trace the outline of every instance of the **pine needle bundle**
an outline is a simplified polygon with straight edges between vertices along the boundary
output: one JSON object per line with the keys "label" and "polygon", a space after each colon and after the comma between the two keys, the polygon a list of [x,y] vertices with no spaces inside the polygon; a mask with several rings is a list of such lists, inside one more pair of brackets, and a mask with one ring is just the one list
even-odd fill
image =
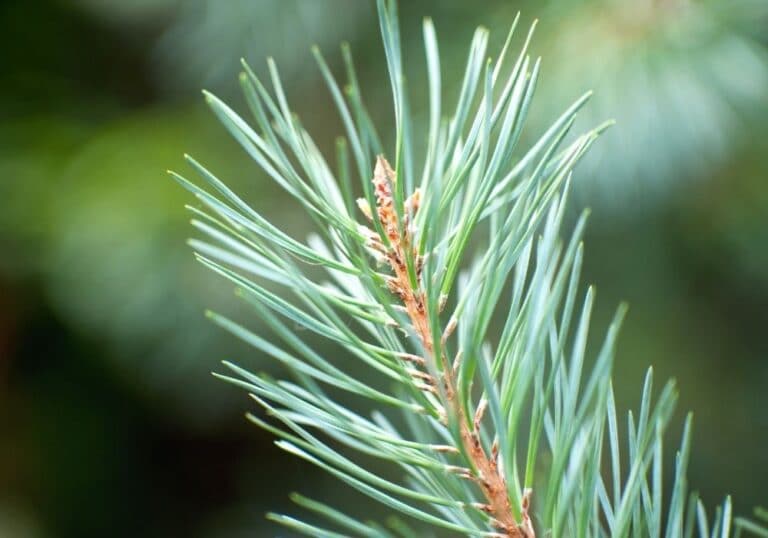
{"label": "pine needle bundle", "polygon": [[[527,149],[518,146],[540,72],[540,61],[529,56],[530,32],[516,58],[510,50],[517,19],[495,60],[488,60],[488,32],[481,28],[473,36],[459,97],[451,107],[442,102],[441,69],[436,31],[430,19],[424,22],[429,114],[425,155],[418,155],[403,71],[396,3],[378,0],[378,10],[393,99],[396,136],[393,147],[384,147],[363,101],[349,48],[342,48],[348,79],[340,88],[319,50],[313,51],[344,126],[332,165],[291,111],[275,63],[269,62],[270,89],[244,62],[241,83],[256,126],[252,126],[216,97],[206,93],[206,100],[225,127],[257,164],[308,212],[317,229],[303,242],[278,229],[200,163],[188,157],[205,187],[173,174],[200,202],[192,207],[193,223],[206,239],[190,241],[200,262],[233,283],[271,335],[256,334],[233,320],[211,313],[211,320],[290,370],[291,380],[277,380],[225,362],[229,373],[217,376],[246,389],[265,413],[248,414],[250,421],[274,434],[280,448],[319,467],[393,513],[386,521],[369,521],[320,501],[294,496],[313,522],[270,513],[273,520],[307,536],[409,537],[450,534],[494,537],[729,536],[733,527],[729,498],[710,520],[685,480],[692,428],[688,417],[670,483],[664,484],[663,440],[677,398],[673,383],[667,383],[653,400],[653,374],[646,376],[639,410],[619,419],[611,379],[614,346],[625,309],[619,308],[594,357],[587,356],[594,290],[579,287],[586,213],[577,220],[567,241],[560,238],[573,169],[608,124],[576,136],[570,132],[576,116],[591,96],[581,96]],[[377,458],[391,467],[388,473],[374,473],[360,458]],[[763,532],[757,524],[739,520],[739,526]],[[321,267],[326,280],[311,277]],[[366,401],[358,410],[347,402]]]}

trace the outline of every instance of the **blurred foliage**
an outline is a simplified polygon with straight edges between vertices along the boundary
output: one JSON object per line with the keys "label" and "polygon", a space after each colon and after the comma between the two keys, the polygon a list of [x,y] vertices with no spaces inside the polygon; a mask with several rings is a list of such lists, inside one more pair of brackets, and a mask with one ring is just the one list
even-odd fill
{"label": "blurred foliage", "polygon": [[768,250],[758,245],[768,245],[768,227],[766,223],[766,209],[768,205],[768,191],[765,159],[768,154],[767,139],[761,138],[741,150],[719,168],[715,175],[715,180],[700,190],[697,196],[688,199],[683,218],[681,233],[690,238],[687,251],[697,262],[707,266],[722,279],[727,281],[726,289],[737,288],[741,291],[740,295],[751,295],[758,300],[768,294]]}
{"label": "blurred foliage", "polygon": [[670,188],[684,192],[690,179],[706,180],[712,169],[723,165],[734,152],[740,150],[758,127],[764,132],[768,114],[768,57],[753,32],[761,20],[768,25],[767,3],[676,0],[642,0],[630,2],[605,0],[587,3],[572,2],[569,10],[554,2],[549,16],[543,16],[544,24],[557,13],[559,27],[550,29],[544,53],[552,79],[544,85],[548,103],[564,102],[562,89],[596,89],[595,101],[584,119],[589,125],[612,116],[620,127],[613,130],[586,163],[581,175],[594,185],[589,191],[590,199],[623,211],[651,207],[661,203]]}
{"label": "blurred foliage", "polygon": [[356,0],[324,0],[320,2],[301,0],[228,0],[225,7],[218,0],[142,0],[138,2],[125,2],[118,0],[78,0],[81,7],[120,29],[130,25],[155,24],[158,19],[168,21],[153,44],[153,69],[158,87],[170,92],[186,94],[203,87],[220,90],[230,87],[240,69],[239,59],[259,51],[259,56],[279,56],[282,73],[289,78],[301,77],[301,72],[314,67],[306,51],[308,42],[335,47],[341,40],[351,40],[367,27],[373,12],[372,5]]}
{"label": "blurred foliage", "polygon": [[[279,55],[282,74],[290,79],[300,78],[302,72],[314,67],[306,50],[307,41],[324,46],[336,46],[341,40],[351,40],[367,26],[365,17],[373,12],[369,3],[353,0],[325,0],[321,2],[308,2],[304,0],[230,0],[225,10],[217,0],[186,0],[181,2],[174,21],[159,40],[156,51],[159,79],[164,86],[178,90],[186,90],[191,86],[220,87],[233,81],[240,69],[239,59],[258,50],[261,57]],[[172,69],[177,75],[169,78],[163,75]],[[178,58],[185,58],[181,65]]]}
{"label": "blurred foliage", "polygon": [[[196,97],[201,86],[226,94],[235,94],[237,62],[244,55],[257,67],[268,54],[276,57],[291,98],[314,132],[326,133],[329,149],[339,129],[327,119],[328,99],[307,49],[316,41],[337,70],[337,42],[350,39],[370,111],[388,137],[392,119],[372,5],[360,0],[279,0],[216,2],[212,0],[45,0],[0,3],[0,44],[4,60],[0,80],[0,242],[0,438],[13,440],[0,448],[0,514],[5,528],[43,529],[51,536],[136,535],[147,529],[128,524],[122,533],[108,526],[109,515],[124,519],[107,482],[89,478],[125,466],[121,488],[169,510],[149,513],[158,534],[180,534],[172,524],[188,515],[197,535],[219,535],[246,519],[252,531],[261,519],[261,507],[242,508],[259,495],[260,472],[285,477],[268,437],[243,441],[236,393],[212,381],[208,374],[216,360],[235,357],[255,369],[266,367],[203,320],[204,307],[232,310],[229,286],[214,287],[183,244],[188,232],[184,193],[165,176],[187,150],[251,196],[258,208],[300,238],[305,232],[296,212],[250,164]],[[742,505],[765,504],[768,381],[763,323],[768,317],[768,146],[768,2],[761,0],[583,0],[510,0],[402,2],[403,37],[412,42],[406,53],[415,114],[424,106],[420,17],[432,14],[441,40],[445,85],[459,85],[473,25],[489,24],[495,45],[500,45],[514,14],[521,9],[524,23],[540,17],[532,52],[543,55],[543,70],[534,112],[542,126],[584,89],[595,89],[586,124],[616,117],[618,124],[594,147],[595,159],[577,174],[576,187],[595,213],[587,243],[587,279],[599,283],[599,304],[608,312],[623,298],[632,304],[618,363],[620,382],[636,386],[642,366],[654,362],[661,377],[679,377],[683,409],[695,408],[699,459],[691,462],[692,480],[706,492],[730,491]],[[54,474],[40,463],[54,456],[60,416],[51,411],[76,400],[64,423],[84,439],[48,465],[72,468],[72,474]],[[199,464],[218,457],[230,461],[222,476],[241,473],[243,485],[227,486],[210,477],[187,489],[178,476],[196,476]],[[86,530],[72,491],[83,488],[105,501],[103,527]],[[113,420],[126,423],[128,447],[90,442],[94,430]],[[223,488],[216,502],[192,501],[207,488]],[[188,431],[216,431],[225,441],[215,442]],[[57,504],[72,514],[67,524],[52,515]],[[130,421],[113,398],[142,414]],[[20,498],[5,504],[5,478]],[[140,445],[142,458],[127,458],[132,440]],[[159,464],[151,456],[158,445],[170,454]],[[90,458],[109,453],[99,469],[89,467]],[[185,504],[199,508],[199,514],[174,510]],[[310,476],[297,469],[292,483]],[[200,457],[173,461],[180,452]],[[283,488],[264,495],[283,499]]]}
{"label": "blurred foliage", "polygon": [[[15,140],[3,148],[9,155],[0,162],[0,173],[14,181],[3,182],[6,189],[22,182],[30,187],[4,197],[12,202],[2,216],[16,233],[8,239],[8,245],[17,254],[2,261],[9,274],[37,276],[56,313],[82,334],[93,335],[113,348],[113,356],[123,362],[125,371],[141,389],[164,395],[166,411],[182,412],[199,420],[219,409],[214,393],[204,402],[189,390],[191,381],[199,388],[210,381],[206,373],[218,360],[209,352],[216,347],[225,353],[232,348],[207,330],[202,313],[207,303],[232,295],[228,287],[212,288],[189,258],[183,239],[186,218],[168,208],[183,206],[183,197],[165,175],[164,166],[178,160],[184,146],[214,151],[214,160],[233,170],[240,156],[214,132],[202,127],[208,119],[201,109],[184,108],[153,110],[97,128],[32,120],[14,125]],[[275,191],[262,193],[267,200]]]}

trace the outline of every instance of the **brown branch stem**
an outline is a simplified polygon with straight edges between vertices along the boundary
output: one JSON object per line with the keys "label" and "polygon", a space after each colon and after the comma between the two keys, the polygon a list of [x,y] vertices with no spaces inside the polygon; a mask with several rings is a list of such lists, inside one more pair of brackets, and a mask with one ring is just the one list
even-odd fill
{"label": "brown branch stem", "polygon": [[[482,510],[490,516],[493,525],[501,532],[500,536],[511,538],[536,538],[528,513],[530,492],[526,491],[521,508],[521,523],[515,520],[507,492],[506,479],[498,465],[495,450],[488,456],[480,438],[479,424],[482,417],[482,410],[478,409],[477,416],[469,420],[459,400],[456,388],[456,374],[443,348],[439,357],[435,357],[429,314],[426,307],[426,296],[420,285],[422,263],[417,252],[412,251],[412,232],[407,225],[400,228],[393,205],[392,188],[395,184],[396,176],[390,165],[383,157],[378,156],[373,180],[377,205],[377,215],[391,245],[383,252],[394,275],[388,282],[389,289],[400,298],[413,328],[423,347],[426,360],[434,362],[439,359],[443,378],[443,391],[438,393],[447,412],[452,412],[458,423],[462,447],[472,466],[473,478],[478,484],[487,502],[482,504]],[[403,211],[406,224],[413,221],[412,216],[418,209],[420,192],[416,191],[404,204]],[[421,390],[431,390],[437,384],[428,373],[420,373],[413,376],[420,381]],[[417,288],[412,287],[406,262],[408,256],[412,256],[417,270]],[[453,318],[443,334],[443,341],[452,333],[458,321]],[[362,202],[361,207],[368,218],[374,218],[370,209]],[[424,385],[425,375],[431,378],[431,383]]]}

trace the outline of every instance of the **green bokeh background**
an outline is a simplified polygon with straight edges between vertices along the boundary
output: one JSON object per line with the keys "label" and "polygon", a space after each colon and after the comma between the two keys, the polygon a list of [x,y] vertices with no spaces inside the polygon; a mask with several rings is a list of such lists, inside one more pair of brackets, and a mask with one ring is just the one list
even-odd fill
{"label": "green bokeh background", "polygon": [[[192,233],[183,205],[192,201],[164,172],[169,167],[187,173],[181,155],[188,151],[244,193],[259,209],[299,239],[309,232],[307,219],[240,151],[198,97],[203,86],[244,110],[236,82],[240,56],[263,73],[264,57],[275,56],[294,106],[322,148],[330,149],[340,127],[308,48],[317,42],[338,73],[338,42],[351,42],[368,104],[389,139],[392,124],[384,64],[372,2],[363,0],[40,0],[0,3],[0,433],[0,537],[188,536],[193,537],[268,536],[277,532],[262,519],[265,510],[289,509],[288,493],[295,490],[336,499],[369,516],[375,509],[333,480],[279,451],[268,436],[241,419],[250,404],[245,394],[210,377],[220,359],[233,359],[254,370],[274,370],[265,358],[238,344],[205,321],[202,311],[209,306],[248,322],[249,313],[235,302],[230,287],[196,265],[184,240]],[[618,120],[574,178],[574,206],[594,209],[587,237],[586,281],[598,284],[597,330],[603,329],[619,300],[630,303],[615,374],[619,405],[636,405],[645,368],[653,364],[658,379],[677,378],[682,396],[670,440],[676,442],[685,410],[695,411],[695,440],[689,480],[710,505],[732,493],[738,513],[768,502],[768,108],[768,3],[764,0],[491,0],[479,2],[427,0],[401,3],[403,36],[415,117],[426,116],[420,20],[431,14],[439,32],[446,94],[455,96],[473,27],[482,23],[492,30],[492,44],[499,47],[517,10],[522,11],[523,27],[540,18],[532,52],[544,56],[543,73],[526,135],[529,142],[566,104],[591,87],[596,93],[580,127],[611,118]]]}

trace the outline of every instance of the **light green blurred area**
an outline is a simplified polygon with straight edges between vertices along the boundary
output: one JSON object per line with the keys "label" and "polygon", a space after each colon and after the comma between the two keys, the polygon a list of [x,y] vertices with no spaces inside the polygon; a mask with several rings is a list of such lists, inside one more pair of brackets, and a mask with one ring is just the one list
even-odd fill
{"label": "light green blurred area", "polygon": [[[170,168],[191,176],[181,156],[189,152],[237,190],[256,208],[299,240],[309,234],[308,219],[243,153],[196,96],[203,86],[226,98],[239,111],[247,111],[237,91],[238,59],[244,56],[264,76],[263,56],[275,56],[293,105],[328,156],[341,127],[307,49],[316,41],[338,73],[338,41],[351,41],[367,103],[386,140],[392,139],[391,105],[373,5],[363,0],[303,0],[250,2],[81,0],[0,7],[3,49],[10,51],[0,82],[2,120],[0,124],[0,274],[0,351],[7,396],[0,390],[0,406],[20,408],[40,398],[34,381],[41,370],[62,371],[84,360],[68,342],[86,342],[92,362],[107,368],[97,382],[116,385],[131,405],[164,421],[159,429],[200,432],[215,447],[217,435],[240,437],[248,426],[237,421],[248,403],[209,376],[219,360],[234,358],[253,370],[275,368],[204,321],[206,307],[249,322],[249,313],[235,301],[231,288],[195,263],[185,240],[193,234],[184,204],[195,203],[165,173]],[[541,18],[531,50],[544,58],[539,91],[525,136],[532,140],[568,104],[589,88],[596,91],[581,128],[615,117],[617,123],[596,146],[574,181],[574,205],[594,207],[587,243],[586,279],[598,287],[598,327],[603,327],[618,301],[630,302],[630,315],[621,340],[616,382],[620,405],[636,404],[644,369],[652,363],[662,378],[677,377],[681,391],[681,411],[696,410],[696,436],[690,481],[710,503],[730,492],[741,510],[768,501],[768,345],[763,335],[768,306],[768,3],[760,1],[617,0],[518,2],[502,0],[473,3],[454,1],[402,2],[401,11],[414,117],[426,118],[421,19],[431,14],[438,29],[447,95],[456,95],[474,24],[486,24],[493,32],[491,43],[499,47],[517,10],[524,14],[515,42],[519,47],[532,19]],[[260,524],[263,505],[252,502],[253,515],[241,505],[263,486],[247,449],[239,448],[228,472],[239,474],[235,490],[199,512],[199,535],[218,536]],[[27,510],[47,487],[34,471],[16,473],[16,459],[0,451],[0,471],[21,493],[9,507],[22,506],[19,526],[47,529],[43,535],[78,536],[76,522],[60,528],[44,508]],[[28,340],[53,338],[48,320],[41,332],[39,319],[52,319],[64,350],[46,361]],[[22,420],[8,420],[19,446],[35,442]],[[287,493],[275,479],[260,500],[284,499]],[[24,21],[38,20],[41,38],[25,38]],[[307,473],[306,483],[333,490],[328,480]],[[101,403],[84,380],[82,389],[97,408]],[[228,445],[212,450],[213,458],[226,458]],[[274,475],[292,464],[279,459]],[[248,440],[269,447],[268,437]]]}
{"label": "light green blurred area", "polygon": [[[198,389],[211,381],[206,373],[216,365],[218,354],[233,349],[207,325],[201,313],[208,304],[231,302],[232,292],[192,263],[184,239],[190,232],[183,206],[189,201],[165,171],[170,164],[181,164],[184,150],[207,152],[213,165],[225,175],[241,175],[248,165],[236,148],[214,129],[203,107],[192,105],[147,109],[96,127],[32,119],[13,127],[29,144],[2,161],[3,176],[14,178],[5,185],[16,187],[5,199],[12,202],[4,216],[17,236],[9,238],[19,246],[19,254],[5,258],[6,270],[17,278],[34,274],[54,312],[80,333],[96,338],[110,349],[118,366],[133,382],[164,397],[166,410],[200,418],[219,407],[213,391],[205,403],[190,393],[190,379]],[[275,191],[267,184],[260,192],[263,203],[275,198]],[[251,166],[250,180],[263,183]],[[46,134],[42,141],[35,137],[42,129]]]}

